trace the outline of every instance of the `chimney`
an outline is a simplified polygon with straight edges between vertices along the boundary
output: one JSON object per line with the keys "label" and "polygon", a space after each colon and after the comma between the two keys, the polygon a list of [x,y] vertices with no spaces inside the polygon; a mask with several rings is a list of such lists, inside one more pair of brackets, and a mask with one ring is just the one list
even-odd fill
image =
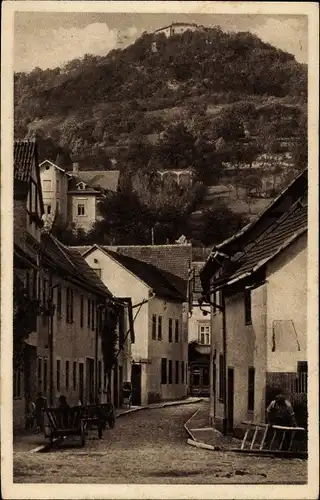
{"label": "chimney", "polygon": [[73,163],[73,173],[78,173],[79,171],[79,163]]}

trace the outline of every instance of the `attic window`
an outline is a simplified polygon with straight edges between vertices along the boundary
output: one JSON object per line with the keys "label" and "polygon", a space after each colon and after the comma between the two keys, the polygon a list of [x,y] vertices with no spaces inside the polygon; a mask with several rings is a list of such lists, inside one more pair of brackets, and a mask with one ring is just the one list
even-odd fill
{"label": "attic window", "polygon": [[78,184],[78,189],[80,190],[84,190],[86,186],[85,183],[82,182]]}

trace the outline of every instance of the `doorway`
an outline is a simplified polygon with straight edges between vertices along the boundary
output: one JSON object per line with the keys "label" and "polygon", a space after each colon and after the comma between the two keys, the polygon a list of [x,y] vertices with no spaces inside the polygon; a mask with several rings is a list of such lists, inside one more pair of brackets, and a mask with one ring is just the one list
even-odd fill
{"label": "doorway", "polygon": [[86,387],[86,391],[87,401],[90,405],[94,403],[94,360],[91,358],[86,358],[86,383],[87,383]]}
{"label": "doorway", "polygon": [[228,433],[232,433],[233,431],[234,417],[234,368],[228,368],[227,389],[227,431]]}
{"label": "doorway", "polygon": [[132,367],[131,379],[132,387],[132,405],[137,406],[141,405],[141,365],[137,364],[133,364]]}
{"label": "doorway", "polygon": [[119,405],[119,393],[118,374],[118,364],[116,363],[113,368],[113,403],[115,407],[118,407]]}
{"label": "doorway", "polygon": [[82,403],[80,404],[84,404],[84,363],[80,362],[79,365],[79,401]]}

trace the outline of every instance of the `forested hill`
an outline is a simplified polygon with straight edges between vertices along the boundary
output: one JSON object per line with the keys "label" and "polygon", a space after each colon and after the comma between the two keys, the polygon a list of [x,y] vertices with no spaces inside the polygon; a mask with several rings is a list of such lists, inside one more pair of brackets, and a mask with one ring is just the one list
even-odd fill
{"label": "forested hill", "polygon": [[224,33],[218,27],[201,31],[187,32],[167,38],[162,34],[144,34],[133,44],[123,50],[113,50],[104,57],[88,56],[70,62],[62,68],[43,70],[36,68],[30,74],[20,73],[15,74],[15,134],[18,139],[36,133],[42,140],[41,155],[56,161],[67,164],[72,159],[89,168],[111,168],[110,158],[115,157],[121,160],[121,152],[129,149],[134,144],[145,142],[154,144],[170,124],[181,122],[197,137],[205,132],[209,140],[215,140],[222,135],[219,116],[236,103],[241,111],[241,122],[256,135],[263,135],[273,127],[279,136],[288,137],[295,134],[307,100],[307,67],[296,62],[293,56],[265,43],[251,33]]}

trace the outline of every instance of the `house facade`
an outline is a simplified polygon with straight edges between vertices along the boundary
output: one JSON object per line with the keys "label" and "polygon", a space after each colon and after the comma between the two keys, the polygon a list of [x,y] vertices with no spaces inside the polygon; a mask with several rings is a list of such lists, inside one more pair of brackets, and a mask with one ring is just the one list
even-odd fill
{"label": "house facade", "polygon": [[[133,404],[146,404],[155,401],[182,398],[187,395],[187,330],[184,319],[185,313],[184,306],[186,299],[184,295],[160,268],[141,260],[132,257],[108,247],[100,247],[96,245],[84,251],[83,255],[90,266],[94,269],[99,268],[102,281],[108,280],[108,285],[113,294],[120,298],[129,296],[132,302],[135,336],[135,340],[131,350],[131,378],[133,389]],[[176,281],[181,285],[181,279],[175,276]],[[129,254],[132,247],[126,247]]]}
{"label": "house facade", "polygon": [[[115,332],[120,343],[124,338],[125,329],[129,330],[130,335],[126,342],[125,348],[128,358],[133,335],[131,302],[117,300],[79,253],[64,246],[46,230],[43,223],[44,210],[36,141],[17,141],[14,145],[14,300],[13,323],[14,344],[13,357],[13,430],[24,428],[27,406],[30,399],[34,401],[39,390],[46,396],[50,405],[56,405],[60,394],[66,395],[69,404],[92,403],[98,399],[103,402],[110,397],[115,404],[120,404],[120,389],[117,375],[113,377],[110,394],[109,374],[105,369],[109,353],[110,316],[116,316]],[[122,370],[121,357],[117,355],[117,374]],[[129,318],[127,326],[123,318],[126,314]]]}
{"label": "house facade", "polygon": [[260,217],[235,236],[215,248],[201,273],[204,294],[211,303],[212,329],[216,354],[215,369],[215,424],[226,432],[231,432],[247,419],[264,423],[266,409],[272,391],[281,388],[294,403],[297,394],[306,393],[307,351],[307,194],[307,173],[305,170],[273,203]]}
{"label": "house facade", "polygon": [[39,260],[41,245],[42,218],[44,211],[38,165],[38,159],[36,141],[15,141],[14,146],[14,246],[14,296],[13,329],[14,344],[13,355],[13,402],[14,422],[15,426],[24,426],[24,420],[26,401],[31,394],[35,383],[37,349],[38,301],[38,288]]}
{"label": "house facade", "polygon": [[188,378],[189,390],[189,394],[206,396],[209,394],[210,384],[209,367],[210,361],[211,339],[211,330],[210,305],[206,304],[200,306],[198,300],[202,295],[200,276],[200,271],[206,262],[201,261],[193,261],[190,271],[189,291],[190,303],[188,325],[188,340],[189,344],[188,355],[188,362],[189,374]]}
{"label": "house facade", "polygon": [[63,221],[67,222],[76,229],[81,229],[88,232],[99,218],[98,203],[108,191],[114,192],[118,190],[119,174],[119,170],[103,171],[79,171],[78,163],[73,163],[73,171],[66,171],[48,160],[44,160],[40,165],[40,174],[45,210],[45,219],[50,227],[58,213]]}

